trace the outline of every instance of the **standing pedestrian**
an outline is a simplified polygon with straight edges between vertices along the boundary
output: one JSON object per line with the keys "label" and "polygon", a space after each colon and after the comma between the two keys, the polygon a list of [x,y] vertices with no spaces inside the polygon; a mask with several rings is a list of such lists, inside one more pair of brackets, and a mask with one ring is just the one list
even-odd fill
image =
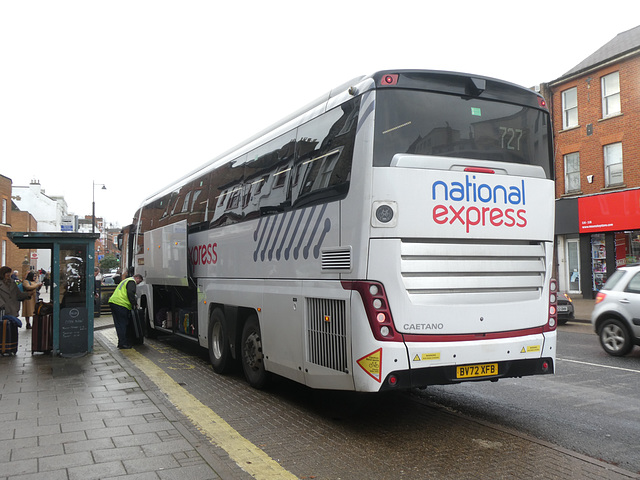
{"label": "standing pedestrian", "polygon": [[136,294],[136,288],[139,283],[143,281],[142,275],[137,274],[132,277],[129,277],[120,282],[112,295],[109,299],[109,304],[111,309],[115,327],[118,338],[118,348],[123,349],[129,349],[131,346],[127,337],[127,328],[132,308],[137,305]]}
{"label": "standing pedestrian", "polygon": [[23,300],[22,309],[22,315],[25,319],[26,323],[26,329],[31,329],[30,319],[35,313],[35,306],[37,298],[37,292],[43,284],[37,282],[35,271],[30,271],[25,278],[22,284],[24,292],[29,294],[29,298]]}
{"label": "standing pedestrian", "polygon": [[0,267],[0,308],[5,308],[5,314],[17,317],[20,309],[20,301],[29,298],[29,293],[23,292],[19,290],[15,282],[11,277],[12,273],[12,269],[6,266]]}
{"label": "standing pedestrian", "polygon": [[45,293],[48,293],[48,289],[51,282],[50,272],[46,272],[43,280],[43,284],[45,288]]}

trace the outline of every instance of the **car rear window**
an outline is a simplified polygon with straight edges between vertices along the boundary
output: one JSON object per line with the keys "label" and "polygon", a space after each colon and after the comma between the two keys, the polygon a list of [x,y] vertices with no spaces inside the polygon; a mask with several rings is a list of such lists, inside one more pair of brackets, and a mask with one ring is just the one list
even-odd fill
{"label": "car rear window", "polygon": [[602,289],[605,290],[610,290],[614,289],[617,284],[624,275],[625,275],[626,271],[621,269],[619,269],[614,272],[608,279]]}
{"label": "car rear window", "polygon": [[634,293],[640,293],[640,273],[636,273],[633,277],[629,282],[625,289],[625,292]]}

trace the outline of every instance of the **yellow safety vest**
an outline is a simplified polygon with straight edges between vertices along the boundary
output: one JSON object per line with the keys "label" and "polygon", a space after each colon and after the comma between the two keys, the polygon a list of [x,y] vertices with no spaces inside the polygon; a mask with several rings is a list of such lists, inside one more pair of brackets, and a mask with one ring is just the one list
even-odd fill
{"label": "yellow safety vest", "polygon": [[130,310],[133,308],[129,300],[126,287],[127,283],[135,279],[131,277],[122,281],[117,287],[112,295],[109,299],[109,303],[111,303],[122,306]]}

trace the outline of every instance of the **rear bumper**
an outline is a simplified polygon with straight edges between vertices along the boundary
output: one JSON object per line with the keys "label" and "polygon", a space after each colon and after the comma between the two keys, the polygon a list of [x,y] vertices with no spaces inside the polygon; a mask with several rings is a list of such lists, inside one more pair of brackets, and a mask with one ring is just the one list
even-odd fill
{"label": "rear bumper", "polygon": [[[510,378],[554,373],[554,367],[553,358],[537,358],[498,362],[498,375],[460,379],[456,377],[457,365],[439,366],[401,371],[391,372],[382,383],[380,391],[385,391],[418,387],[423,387],[431,385],[443,385],[460,383],[472,381],[496,381],[502,378]],[[394,378],[395,382],[390,379]]]}

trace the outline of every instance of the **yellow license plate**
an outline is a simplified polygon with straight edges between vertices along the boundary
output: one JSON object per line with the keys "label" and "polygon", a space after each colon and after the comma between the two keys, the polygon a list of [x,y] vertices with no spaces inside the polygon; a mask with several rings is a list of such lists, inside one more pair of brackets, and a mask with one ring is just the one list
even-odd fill
{"label": "yellow license plate", "polygon": [[460,366],[456,367],[456,378],[471,378],[478,377],[493,376],[498,374],[498,363],[489,363],[491,364],[472,365]]}

